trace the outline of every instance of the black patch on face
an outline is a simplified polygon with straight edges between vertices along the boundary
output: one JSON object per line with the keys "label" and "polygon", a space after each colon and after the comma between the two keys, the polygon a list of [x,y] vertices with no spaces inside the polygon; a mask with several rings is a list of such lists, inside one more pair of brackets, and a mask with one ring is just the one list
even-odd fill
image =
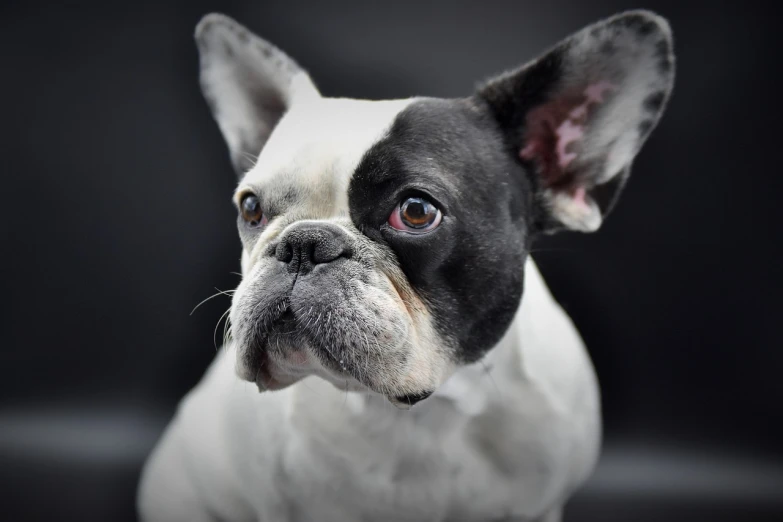
{"label": "black patch on face", "polygon": [[[534,201],[530,178],[513,155],[487,105],[480,99],[442,100],[431,99],[415,102],[398,115],[387,136],[368,151],[355,171],[349,190],[350,215],[356,227],[372,239],[390,247],[394,252],[409,283],[426,304],[441,337],[452,343],[460,362],[473,362],[498,342],[512,320],[522,293],[524,263],[531,237],[529,225],[532,219]],[[416,235],[394,230],[386,222],[399,201],[412,195],[427,197],[444,213],[441,225],[429,233]]]}

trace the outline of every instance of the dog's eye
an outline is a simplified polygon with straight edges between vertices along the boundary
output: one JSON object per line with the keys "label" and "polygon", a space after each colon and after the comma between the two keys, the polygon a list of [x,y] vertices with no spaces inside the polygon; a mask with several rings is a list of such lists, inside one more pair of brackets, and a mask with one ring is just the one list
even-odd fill
{"label": "dog's eye", "polygon": [[265,224],[266,218],[262,211],[259,199],[254,194],[247,194],[241,199],[240,210],[242,217],[249,225],[254,226]]}
{"label": "dog's eye", "polygon": [[400,202],[400,203],[390,215],[388,222],[394,229],[406,232],[415,233],[421,233],[428,232],[436,228],[440,224],[442,216],[441,211],[430,202],[422,197],[410,197]]}

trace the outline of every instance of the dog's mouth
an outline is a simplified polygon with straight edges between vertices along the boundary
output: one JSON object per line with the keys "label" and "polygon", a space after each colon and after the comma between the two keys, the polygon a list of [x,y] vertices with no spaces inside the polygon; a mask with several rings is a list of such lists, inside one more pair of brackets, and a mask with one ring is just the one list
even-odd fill
{"label": "dog's mouth", "polygon": [[282,389],[310,376],[319,376],[341,390],[373,392],[386,397],[395,404],[405,407],[421,400],[422,392],[427,393],[435,387],[437,364],[445,357],[430,344],[432,336],[419,336],[408,310],[401,303],[399,293],[389,289],[380,278],[359,278],[352,274],[325,272],[318,277],[301,277],[290,287],[285,280],[264,281],[264,286],[253,287],[254,293],[243,293],[233,310],[240,315],[236,319],[237,359],[236,372],[242,379],[256,383],[260,391]]}
{"label": "dog's mouth", "polygon": [[279,307],[273,318],[268,316],[263,328],[257,329],[254,342],[250,345],[244,359],[251,372],[242,373],[255,382],[261,391],[270,391],[282,389],[310,375],[316,374],[339,386],[352,389],[363,386],[353,376],[345,361],[334,355],[339,349],[323,346],[318,337],[324,333],[315,325],[310,317],[298,315],[288,305]]}

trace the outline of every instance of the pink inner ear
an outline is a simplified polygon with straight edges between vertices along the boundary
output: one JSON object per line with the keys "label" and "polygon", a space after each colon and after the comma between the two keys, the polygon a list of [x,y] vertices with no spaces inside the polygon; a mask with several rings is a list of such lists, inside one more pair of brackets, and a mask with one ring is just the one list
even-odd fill
{"label": "pink inner ear", "polygon": [[580,186],[571,192],[571,196],[573,200],[573,202],[582,206],[588,206],[586,199],[586,190],[584,186]]}
{"label": "pink inner ear", "polygon": [[578,181],[573,172],[567,172],[568,167],[578,156],[578,148],[569,146],[578,144],[585,136],[587,120],[593,107],[604,103],[606,92],[615,90],[615,86],[606,81],[589,84],[580,94],[575,96],[559,95],[552,100],[528,113],[525,141],[525,145],[520,152],[520,157],[525,160],[535,161],[545,187],[567,187],[575,200],[585,204],[585,190],[572,186]]}

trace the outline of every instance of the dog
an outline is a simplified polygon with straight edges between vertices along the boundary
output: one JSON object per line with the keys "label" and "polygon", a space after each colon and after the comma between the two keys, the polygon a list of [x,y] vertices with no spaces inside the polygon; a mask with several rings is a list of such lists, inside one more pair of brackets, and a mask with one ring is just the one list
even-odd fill
{"label": "dog", "polygon": [[631,11],[586,27],[528,64],[490,79],[466,98],[371,101],[322,97],[309,76],[293,59],[223,14],[208,14],[196,27],[202,90],[227,143],[239,181],[233,197],[242,246],[242,280],[234,292],[230,311],[231,337],[198,386],[187,395],[144,468],[137,497],[140,516],[145,521],[441,521],[560,520],[564,503],[591,473],[599,454],[601,435],[600,397],[592,364],[575,327],[550,294],[529,253],[535,238],[560,230],[597,231],[628,178],[632,161],[661,116],[673,87],[674,59],[670,27],[664,19],[648,11]]}

